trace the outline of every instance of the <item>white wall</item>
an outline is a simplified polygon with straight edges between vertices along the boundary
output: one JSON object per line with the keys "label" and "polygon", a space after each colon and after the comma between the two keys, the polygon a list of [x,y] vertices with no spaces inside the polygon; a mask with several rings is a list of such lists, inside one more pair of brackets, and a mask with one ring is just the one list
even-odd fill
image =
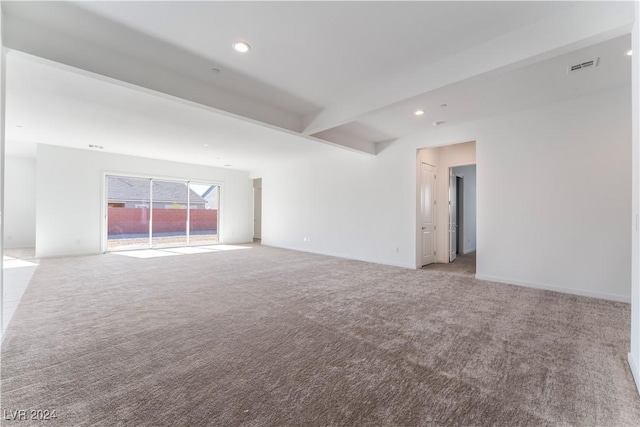
{"label": "white wall", "polygon": [[629,89],[620,90],[512,115],[506,120],[497,120],[478,145],[478,258],[477,277],[541,287],[555,288],[628,301],[630,294],[630,226],[627,213],[631,210],[630,190],[631,182],[631,122]]}
{"label": "white wall", "polygon": [[633,185],[632,194],[632,215],[633,231],[631,240],[632,250],[632,266],[631,270],[632,278],[631,284],[632,288],[631,303],[631,337],[629,357],[629,362],[637,387],[640,393],[640,253],[639,248],[640,238],[639,234],[640,208],[640,128],[639,124],[640,116],[640,54],[640,3],[635,2],[635,22],[632,33],[632,49],[634,53],[632,60],[632,115],[633,119],[632,134],[632,165],[633,174],[632,181]]}
{"label": "white wall", "polygon": [[5,248],[22,248],[35,247],[36,209],[36,159],[7,156],[5,160],[5,187],[4,240]]}
{"label": "white wall", "polygon": [[463,221],[462,225],[463,237],[463,244],[462,253],[466,254],[476,250],[476,165],[469,165],[454,168],[454,173],[458,176],[463,178]]}
{"label": "white wall", "polygon": [[276,167],[262,170],[262,244],[276,246],[414,268],[415,264],[415,235],[416,223],[415,186],[405,184],[416,180],[416,150],[411,157],[391,146],[374,157],[322,145],[311,156],[280,164]]}
{"label": "white wall", "polygon": [[476,140],[477,186],[477,270],[479,277],[613,299],[629,301],[631,261],[629,212],[631,208],[631,110],[628,87],[561,103],[455,126],[446,126],[382,145],[378,156],[370,157],[331,148],[263,171],[263,244],[304,250],[415,268],[417,248],[417,186],[416,149]]}
{"label": "white wall", "polygon": [[102,249],[103,183],[104,173],[134,174],[151,177],[198,180],[222,184],[220,221],[221,225],[221,242],[226,243],[251,242],[253,232],[252,183],[247,172],[218,168],[192,165],[91,151],[66,148],[39,144],[37,151],[36,174],[36,256],[41,257],[100,253]]}
{"label": "white wall", "polygon": [[[3,20],[2,7],[2,3],[0,0],[0,254],[4,254],[4,187],[5,153],[5,127],[6,97],[5,86],[6,68],[5,53],[2,36],[3,32],[2,27]],[[0,331],[4,331],[3,316],[4,297],[3,274],[0,274]],[[0,257],[0,271],[3,267],[3,257]],[[4,333],[0,339],[0,344],[4,337]]]}

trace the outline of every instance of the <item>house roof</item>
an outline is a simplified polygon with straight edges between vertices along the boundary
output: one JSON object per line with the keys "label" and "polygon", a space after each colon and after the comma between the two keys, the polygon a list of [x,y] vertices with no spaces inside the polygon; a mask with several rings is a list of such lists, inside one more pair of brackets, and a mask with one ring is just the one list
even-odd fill
{"label": "house roof", "polygon": [[[149,201],[149,179],[116,177],[108,177],[108,201]],[[153,181],[153,196],[154,202],[167,202],[188,203],[187,188],[186,183],[168,181]],[[203,204],[207,203],[196,193],[189,188],[189,199],[190,203]]]}
{"label": "house roof", "polygon": [[207,197],[210,193],[214,192],[214,190],[218,187],[214,185],[212,185],[203,193],[201,197],[203,198]]}

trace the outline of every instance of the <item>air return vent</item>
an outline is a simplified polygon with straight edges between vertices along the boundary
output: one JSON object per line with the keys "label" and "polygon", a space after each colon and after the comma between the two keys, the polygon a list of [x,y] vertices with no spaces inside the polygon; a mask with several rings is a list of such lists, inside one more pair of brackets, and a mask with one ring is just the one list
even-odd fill
{"label": "air return vent", "polygon": [[590,60],[579,63],[578,64],[570,65],[567,70],[568,73],[572,73],[580,71],[597,67],[599,63],[599,58],[595,58],[595,59]]}

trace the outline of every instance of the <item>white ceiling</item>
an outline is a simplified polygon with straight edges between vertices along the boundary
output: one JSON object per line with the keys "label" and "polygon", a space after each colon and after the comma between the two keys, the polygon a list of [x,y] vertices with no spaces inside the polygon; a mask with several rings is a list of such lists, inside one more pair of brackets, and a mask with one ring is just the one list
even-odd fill
{"label": "white ceiling", "polygon": [[[105,151],[215,165],[232,164],[234,168],[253,170],[259,165],[319,147],[317,140],[307,135],[375,155],[377,142],[391,140],[430,128],[432,122],[443,120],[450,125],[630,84],[630,61],[623,54],[630,46],[628,35],[633,18],[633,4],[612,2],[101,2],[2,2],[4,43],[14,51],[9,55],[7,77],[7,139],[24,154],[34,142],[84,147],[91,143],[105,146]],[[593,56],[602,57],[599,68],[568,77],[566,65]],[[244,56],[230,49],[235,39],[250,41],[252,50]],[[428,111],[423,117],[412,116],[417,107]],[[212,66],[223,70],[218,74],[211,72]]]}
{"label": "white ceiling", "polygon": [[[358,120],[337,128],[360,135],[368,131],[368,138],[377,142],[409,135],[432,127],[434,122],[445,121],[447,126],[557,102],[605,90],[631,85],[631,58],[625,54],[632,47],[630,34],[620,37],[514,70],[489,76],[480,76],[420,95],[362,116]],[[594,68],[567,74],[568,66],[599,57],[599,65]],[[426,112],[418,117],[412,114],[419,108]]]}
{"label": "white ceiling", "polygon": [[[477,44],[570,6],[570,3],[526,2],[500,3],[496,2],[236,2],[88,2],[80,4],[83,8],[207,59],[229,72],[221,73],[220,79],[239,73],[268,87],[273,87],[301,98],[317,106],[326,106],[340,100],[342,93],[368,80],[386,80],[397,74],[462,50],[470,43]],[[235,39],[245,39],[252,44],[251,55],[240,55],[229,48]],[[259,90],[246,94],[268,99],[266,94],[258,94]],[[243,91],[243,84],[237,81],[234,90]],[[290,104],[289,111],[298,111],[296,106]],[[298,112],[305,114],[312,111],[304,110]],[[417,52],[430,52],[426,56]]]}
{"label": "white ceiling", "polygon": [[246,171],[257,170],[314,150],[327,149],[327,146],[294,134],[254,124],[237,118],[213,112],[208,108],[193,103],[181,102],[147,91],[125,86],[103,78],[16,52],[9,52],[7,59],[6,149],[8,155],[33,156],[36,142],[81,149],[90,149],[89,145],[103,146],[106,152],[214,166],[225,166]]}

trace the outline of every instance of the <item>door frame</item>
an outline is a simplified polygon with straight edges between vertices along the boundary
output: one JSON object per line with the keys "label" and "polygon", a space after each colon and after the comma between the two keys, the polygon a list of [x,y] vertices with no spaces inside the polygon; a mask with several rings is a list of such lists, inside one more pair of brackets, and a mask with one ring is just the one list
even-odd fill
{"label": "door frame", "polygon": [[[253,239],[262,240],[262,182],[262,177],[253,179]],[[256,235],[256,225],[259,224],[259,232],[257,237]],[[256,219],[256,214],[259,212],[258,219]],[[259,207],[257,202],[258,200],[258,193],[259,195]]]}
{"label": "door frame", "polygon": [[[436,169],[436,175],[443,173],[441,168],[465,166],[474,165],[478,166],[477,150],[478,138],[466,138],[459,140],[455,140],[451,142],[431,145],[421,146],[416,147],[415,152],[415,174],[414,179],[415,197],[414,201],[415,205],[415,228],[413,246],[415,261],[415,269],[421,269],[422,254],[421,233],[421,209],[420,205],[421,175],[421,151],[429,149],[438,149],[444,147],[461,144],[471,143],[475,143],[476,147],[474,152],[473,161],[468,161],[463,163],[447,165],[435,165]],[[441,204],[438,194],[442,190],[436,178],[436,190],[434,197],[438,204]],[[436,228],[436,244],[441,237],[439,234],[442,230]],[[444,261],[438,261],[438,256],[436,256],[436,263],[444,263]],[[436,250],[439,254],[445,250]],[[438,215],[439,208],[436,208],[436,215]],[[478,200],[477,194],[475,199]]]}
{"label": "door frame", "polygon": [[[449,171],[452,171],[452,169],[460,167],[469,166],[476,166],[476,178],[477,176],[477,160],[476,162],[470,163],[466,163],[451,165],[449,167]],[[447,241],[449,242],[447,246],[449,247],[447,248],[450,254],[451,249],[450,240],[448,237]],[[476,180],[476,207],[477,205],[477,199],[478,201],[477,194],[477,177]],[[450,191],[450,184],[448,181],[447,188],[450,195],[449,189]],[[476,233],[477,231],[477,212],[476,214]],[[461,255],[465,253],[463,249],[460,253]],[[464,181],[464,177],[460,177],[463,179]],[[459,247],[458,250],[460,250]],[[450,211],[450,206],[449,209]]]}
{"label": "door frame", "polygon": [[[457,202],[456,202],[458,222],[457,235],[457,252],[460,256],[464,254],[464,235],[465,231],[464,226],[464,191],[465,181],[464,177],[457,177]],[[459,218],[463,219],[462,223]]]}
{"label": "door frame", "polygon": [[[457,178],[463,178],[455,174],[454,169],[457,166],[450,166],[448,169],[448,240],[448,262],[451,263],[457,258],[457,248],[459,236],[458,235],[458,224],[460,220],[458,217],[458,210],[457,206],[458,200],[458,193]],[[452,239],[452,218],[453,208],[452,186],[451,184],[454,179],[456,183],[456,193],[455,197],[456,209],[456,222],[455,239]],[[456,245],[456,251],[454,254],[452,248],[454,240]],[[451,258],[453,253],[453,259]]]}

